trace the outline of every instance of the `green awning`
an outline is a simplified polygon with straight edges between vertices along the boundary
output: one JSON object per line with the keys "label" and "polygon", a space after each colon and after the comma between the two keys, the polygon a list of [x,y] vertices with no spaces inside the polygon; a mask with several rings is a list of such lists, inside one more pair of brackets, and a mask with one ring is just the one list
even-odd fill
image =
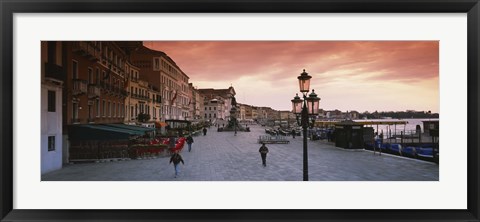
{"label": "green awning", "polygon": [[145,134],[145,132],[137,130],[132,130],[119,128],[93,124],[83,124],[81,125],[73,125],[69,126],[68,134],[70,140],[126,140],[132,137],[137,136],[141,136]]}
{"label": "green awning", "polygon": [[132,125],[120,124],[102,124],[102,125],[115,128],[131,130],[138,131],[140,131],[144,133],[146,132],[150,132],[156,130],[153,128],[144,127]]}

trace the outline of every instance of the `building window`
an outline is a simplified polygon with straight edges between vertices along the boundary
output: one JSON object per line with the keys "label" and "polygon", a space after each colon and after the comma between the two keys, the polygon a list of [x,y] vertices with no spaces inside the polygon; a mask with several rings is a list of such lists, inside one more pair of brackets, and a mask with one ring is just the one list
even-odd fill
{"label": "building window", "polygon": [[119,117],[124,117],[124,104],[118,104],[118,107]]}
{"label": "building window", "polygon": [[99,70],[100,69],[96,68],[95,79],[95,83],[98,84],[99,84]]}
{"label": "building window", "polygon": [[209,118],[211,118],[211,114],[209,114]]}
{"label": "building window", "polygon": [[47,97],[48,103],[48,112],[56,112],[56,95],[55,91],[48,90],[48,99]]}
{"label": "building window", "polygon": [[154,71],[159,71],[160,69],[160,59],[158,58],[154,58]]}
{"label": "building window", "polygon": [[100,115],[100,103],[99,99],[96,99],[95,103],[96,109],[95,107],[96,111],[96,116],[99,117]]}
{"label": "building window", "polygon": [[216,107],[214,107],[214,110],[216,110]]}
{"label": "building window", "polygon": [[55,151],[55,136],[48,136],[48,151]]}
{"label": "building window", "polygon": [[93,69],[89,67],[88,70],[88,82],[89,84],[93,84],[94,83],[93,76]]}
{"label": "building window", "polygon": [[75,123],[79,121],[78,118],[78,110],[79,108],[78,103],[73,103],[72,106],[72,113],[73,121],[71,122]]}
{"label": "building window", "polygon": [[216,114],[214,114],[214,118],[216,118]]}
{"label": "building window", "polygon": [[111,116],[116,117],[116,110],[117,112],[116,108],[116,104],[114,101],[113,106],[113,115]]}
{"label": "building window", "polygon": [[108,75],[107,77],[106,71],[102,71],[102,81],[104,81],[110,77]]}
{"label": "building window", "polygon": [[211,107],[209,107],[209,110],[211,110]]}
{"label": "building window", "polygon": [[78,62],[76,61],[72,61],[72,75],[73,79],[78,79]]}
{"label": "building window", "polygon": [[102,111],[102,116],[105,117],[106,115],[106,102],[107,101],[103,100],[102,109],[103,113]]}
{"label": "building window", "polygon": [[88,117],[89,121],[88,119],[89,122],[94,121],[92,120],[93,110],[92,105],[88,105]]}
{"label": "building window", "polygon": [[56,64],[56,50],[57,46],[56,48],[57,43],[54,41],[49,41],[48,44],[48,61],[49,63]]}
{"label": "building window", "polygon": [[109,100],[107,103],[107,114],[109,118],[111,115],[111,104]]}

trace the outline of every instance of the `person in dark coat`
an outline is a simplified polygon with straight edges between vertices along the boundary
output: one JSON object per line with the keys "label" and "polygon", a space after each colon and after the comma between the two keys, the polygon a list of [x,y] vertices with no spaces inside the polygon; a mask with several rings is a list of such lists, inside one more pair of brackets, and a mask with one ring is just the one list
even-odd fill
{"label": "person in dark coat", "polygon": [[267,147],[266,148],[265,143],[262,143],[262,146],[260,147],[259,152],[260,152],[263,166],[266,167],[266,158],[267,154],[269,151]]}
{"label": "person in dark coat", "polygon": [[296,133],[295,129],[292,129],[292,133],[291,131],[292,135],[292,137],[295,138],[296,134]]}
{"label": "person in dark coat", "polygon": [[207,130],[204,126],[203,131],[203,135],[205,136],[207,132]]}
{"label": "person in dark coat", "polygon": [[193,136],[189,135],[188,136],[186,139],[186,141],[188,145],[188,150],[190,153],[192,144],[194,142],[192,137]]}
{"label": "person in dark coat", "polygon": [[171,157],[169,163],[170,165],[173,161],[175,172],[175,179],[178,176],[179,172],[179,164],[181,161],[183,165],[184,163],[184,161],[182,157],[178,152],[177,150]]}

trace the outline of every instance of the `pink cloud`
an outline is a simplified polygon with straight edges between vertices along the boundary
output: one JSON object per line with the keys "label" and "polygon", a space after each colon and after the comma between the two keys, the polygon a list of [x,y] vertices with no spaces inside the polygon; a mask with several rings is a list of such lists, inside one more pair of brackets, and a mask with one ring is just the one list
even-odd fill
{"label": "pink cloud", "polygon": [[[259,75],[266,73],[274,74],[262,78],[274,80],[292,77],[304,68],[319,73],[341,69],[360,69],[365,72],[382,70],[385,74],[379,78],[386,80],[411,81],[421,78],[430,78],[438,76],[438,41],[416,42],[403,41],[399,42],[378,42],[322,41],[315,42],[309,41],[207,41],[166,42],[146,42],[146,46],[165,52],[189,75],[191,79],[206,80],[213,78],[228,81],[244,76]],[[361,75],[361,72],[353,75]]]}
{"label": "pink cloud", "polygon": [[144,42],[145,46],[167,53],[190,78],[190,82],[225,82],[226,87],[242,78],[248,77],[260,81],[267,81],[281,83],[295,82],[297,77],[305,67],[309,74],[313,76],[316,82],[325,85],[335,82],[342,81],[345,86],[359,79],[366,81],[377,81],[381,84],[398,83],[407,85],[422,81],[431,81],[431,85],[438,87],[439,63],[439,41],[434,41],[163,41],[159,42]]}

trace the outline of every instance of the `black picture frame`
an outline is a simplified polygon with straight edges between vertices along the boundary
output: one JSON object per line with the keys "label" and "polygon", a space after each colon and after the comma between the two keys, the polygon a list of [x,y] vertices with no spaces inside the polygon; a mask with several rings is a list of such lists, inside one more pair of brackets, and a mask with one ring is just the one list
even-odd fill
{"label": "black picture frame", "polygon": [[[230,221],[393,221],[479,221],[479,146],[478,120],[479,78],[479,47],[480,7],[479,0],[407,0],[403,1],[393,0],[340,0],[336,1],[326,0],[261,0],[253,1],[231,0],[159,0],[155,1],[113,0],[69,1],[65,0],[0,0],[1,18],[1,37],[0,46],[2,53],[0,64],[1,107],[0,134],[1,147],[0,154],[0,215],[1,221]],[[13,13],[81,13],[79,12],[100,13],[169,13],[173,12],[206,13],[349,13],[467,13],[468,29],[468,104],[468,164],[468,201],[466,210],[214,210],[51,210],[21,210],[13,209],[13,147],[13,100]]]}

